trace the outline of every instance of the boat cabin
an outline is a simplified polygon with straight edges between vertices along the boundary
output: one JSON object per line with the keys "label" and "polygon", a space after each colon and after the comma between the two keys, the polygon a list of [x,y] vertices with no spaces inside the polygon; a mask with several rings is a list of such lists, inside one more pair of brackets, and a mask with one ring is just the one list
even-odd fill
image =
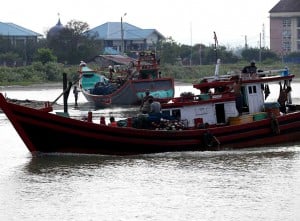
{"label": "boat cabin", "polygon": [[159,59],[156,58],[156,54],[154,52],[150,52],[142,51],[144,52],[139,52],[139,56],[136,63],[136,71],[138,74],[138,76],[135,76],[139,79],[156,79],[161,77],[161,74],[159,70],[159,63],[160,65]]}
{"label": "boat cabin", "polygon": [[[177,119],[186,122],[186,127],[197,127],[197,125],[207,123],[211,125],[224,125],[233,123],[233,121],[237,119],[249,122],[249,121],[253,120],[253,115],[263,112],[268,104],[265,101],[269,91],[268,83],[284,81],[288,85],[290,84],[290,80],[295,76],[291,75],[282,76],[277,74],[275,75],[271,74],[266,76],[266,73],[261,73],[261,76],[256,76],[252,78],[243,78],[241,75],[241,89],[243,104],[241,117],[239,114],[236,107],[236,97],[232,90],[233,85],[237,76],[230,76],[214,78],[205,78],[198,84],[193,85],[193,87],[199,89],[200,95],[186,94],[172,100],[172,102],[162,105],[162,111],[163,115],[172,116]],[[279,105],[273,104],[273,106],[278,109]]]}
{"label": "boat cabin", "polygon": [[163,104],[162,109],[162,115],[172,116],[178,120],[182,120],[186,123],[186,127],[193,127],[198,124],[204,123],[215,124],[225,124],[229,117],[233,117],[238,115],[237,109],[235,107],[235,98],[234,93],[228,90],[235,81],[220,81],[212,83],[208,82],[203,82],[193,86],[201,91],[199,95],[186,95],[182,94],[182,96],[178,98],[174,98],[171,102],[167,104]]}

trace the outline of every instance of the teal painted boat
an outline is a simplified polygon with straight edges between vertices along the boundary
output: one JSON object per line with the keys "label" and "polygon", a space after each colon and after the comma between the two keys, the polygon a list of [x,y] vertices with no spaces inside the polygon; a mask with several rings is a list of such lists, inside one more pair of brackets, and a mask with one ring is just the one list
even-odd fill
{"label": "teal painted boat", "polygon": [[166,103],[173,99],[175,93],[174,78],[162,77],[159,68],[159,64],[154,53],[150,52],[140,52],[138,60],[130,63],[127,65],[131,65],[131,71],[124,75],[121,75],[114,79],[112,73],[110,79],[94,70],[88,67],[85,63],[81,63],[79,72],[80,76],[79,86],[82,93],[88,101],[93,103],[97,107],[104,107],[112,105],[139,105],[145,95],[146,91],[150,91],[150,95],[154,96],[154,99],[162,103]]}

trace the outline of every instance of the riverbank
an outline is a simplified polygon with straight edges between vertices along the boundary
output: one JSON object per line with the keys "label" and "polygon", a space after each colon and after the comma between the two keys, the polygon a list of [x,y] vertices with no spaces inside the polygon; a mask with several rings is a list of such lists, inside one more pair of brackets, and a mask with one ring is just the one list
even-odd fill
{"label": "riverbank", "polygon": [[[7,92],[14,91],[33,91],[40,90],[57,89],[61,88],[63,93],[63,88],[62,83],[48,83],[44,84],[34,84],[27,86],[14,85],[6,86],[0,86],[0,93],[4,93],[3,94],[9,102],[24,106],[31,107],[31,108],[40,109],[44,107],[45,107],[45,102],[49,102],[47,100],[43,101],[31,99],[24,99],[12,98],[8,96],[7,97]],[[61,108],[62,105],[55,103],[52,105],[54,109],[57,108]]]}
{"label": "riverbank", "polygon": [[51,83],[33,84],[27,86],[17,85],[0,86],[0,93],[1,91],[16,90],[24,90],[22,89],[31,90],[42,89],[59,88],[63,88],[63,85],[64,84],[56,82],[58,83]]}

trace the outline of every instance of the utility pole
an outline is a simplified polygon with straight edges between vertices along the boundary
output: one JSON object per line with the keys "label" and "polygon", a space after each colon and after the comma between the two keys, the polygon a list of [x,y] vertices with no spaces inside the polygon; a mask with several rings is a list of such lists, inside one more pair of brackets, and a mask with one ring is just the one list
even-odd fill
{"label": "utility pole", "polygon": [[191,48],[190,61],[190,66],[192,66],[192,55],[193,51],[192,40],[192,24],[191,22],[190,27],[191,41]]}
{"label": "utility pole", "polygon": [[245,35],[245,49],[248,49],[247,39],[247,35]]}
{"label": "utility pole", "polygon": [[124,34],[123,21],[123,17],[124,17],[128,14],[126,13],[125,12],[123,16],[121,16],[121,54],[124,55]]}
{"label": "utility pole", "polygon": [[202,56],[201,58],[202,54],[202,48],[200,43],[199,45],[199,65],[202,65]]}
{"label": "utility pole", "polygon": [[261,42],[261,34],[260,32],[260,36],[259,47],[259,61],[261,64],[261,58],[262,60],[261,55],[262,51]]}
{"label": "utility pole", "polygon": [[266,48],[265,37],[265,26],[263,23],[262,37],[262,44],[263,42],[262,47],[265,48]]}

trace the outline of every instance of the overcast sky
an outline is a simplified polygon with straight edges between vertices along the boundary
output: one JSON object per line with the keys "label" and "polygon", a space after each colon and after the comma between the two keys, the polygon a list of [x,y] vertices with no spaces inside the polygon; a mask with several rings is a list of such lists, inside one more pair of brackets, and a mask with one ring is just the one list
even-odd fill
{"label": "overcast sky", "polygon": [[216,32],[219,44],[228,47],[234,47],[243,46],[246,40],[250,46],[257,47],[261,41],[262,46],[269,47],[269,12],[280,0],[147,0],[88,0],[84,1],[72,0],[50,0],[46,1],[28,0],[2,0],[1,7],[0,22],[11,22],[36,32],[44,35],[49,29],[55,25],[60,17],[63,26],[71,20],[76,20],[88,23],[91,29],[107,22],[120,22],[121,18],[124,14],[123,21],[144,29],[155,29],[166,37],[171,37],[176,43],[191,45],[198,43],[209,45],[214,43],[213,32]]}

